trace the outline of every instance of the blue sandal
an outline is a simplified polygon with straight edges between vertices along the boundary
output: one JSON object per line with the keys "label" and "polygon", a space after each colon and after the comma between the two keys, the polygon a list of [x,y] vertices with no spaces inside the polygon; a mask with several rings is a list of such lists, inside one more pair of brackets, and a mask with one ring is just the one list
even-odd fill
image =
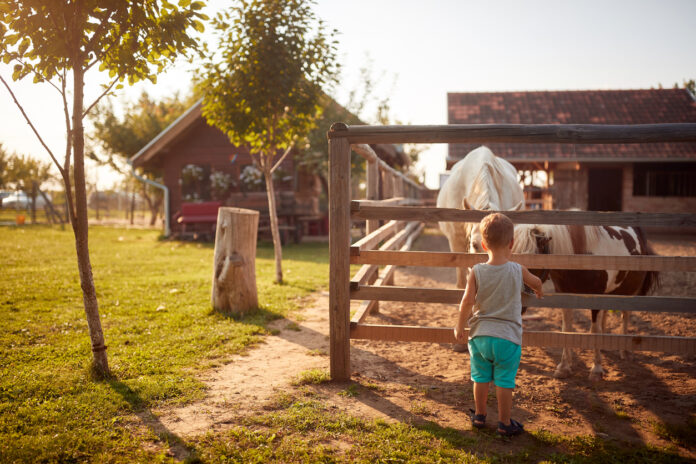
{"label": "blue sandal", "polygon": [[473,409],[468,410],[470,411],[469,416],[472,422],[472,426],[480,429],[485,427],[486,417],[486,415],[480,414],[477,415],[475,410]]}
{"label": "blue sandal", "polygon": [[503,436],[509,437],[521,434],[525,430],[522,424],[510,418],[510,425],[505,425],[501,422],[498,423],[498,433]]}

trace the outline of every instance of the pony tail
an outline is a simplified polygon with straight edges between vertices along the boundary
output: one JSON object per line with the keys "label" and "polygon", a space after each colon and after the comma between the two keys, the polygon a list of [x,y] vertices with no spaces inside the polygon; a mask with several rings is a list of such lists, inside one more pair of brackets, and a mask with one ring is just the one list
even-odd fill
{"label": "pony tail", "polygon": [[[647,295],[661,288],[662,284],[662,280],[659,271],[647,271],[639,295]],[[643,230],[639,227],[633,227],[636,233],[640,242],[641,247],[645,250],[644,254],[647,255],[658,255],[657,254],[647,239]]]}

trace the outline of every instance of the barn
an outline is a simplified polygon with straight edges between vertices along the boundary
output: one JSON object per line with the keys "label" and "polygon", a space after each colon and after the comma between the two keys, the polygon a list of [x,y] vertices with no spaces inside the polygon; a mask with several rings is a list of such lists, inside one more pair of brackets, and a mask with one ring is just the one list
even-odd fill
{"label": "barn", "polygon": [[[665,143],[606,145],[532,144],[496,143],[488,145],[495,154],[505,158],[517,168],[525,182],[525,196],[532,207],[547,209],[577,208],[595,211],[696,212],[696,143]],[[623,124],[696,123],[696,97],[686,89],[670,89],[550,91],[473,93],[448,93],[448,124]],[[472,144],[449,144],[447,169],[478,145]]]}
{"label": "barn", "polygon": [[[268,226],[268,205],[263,178],[255,168],[248,148],[233,145],[225,134],[218,129],[207,124],[201,113],[202,100],[199,100],[130,159],[132,167],[161,173],[163,186],[169,201],[164,210],[173,233],[181,233],[183,228],[180,219],[183,204],[217,202],[223,205],[257,210],[261,212],[260,229]],[[276,172],[275,184],[277,197],[276,201],[281,227],[305,234],[323,235],[327,233],[326,183],[317,175],[302,169],[292,155],[285,158]],[[373,145],[376,153],[388,164],[401,166],[408,162],[408,158],[397,145]]]}

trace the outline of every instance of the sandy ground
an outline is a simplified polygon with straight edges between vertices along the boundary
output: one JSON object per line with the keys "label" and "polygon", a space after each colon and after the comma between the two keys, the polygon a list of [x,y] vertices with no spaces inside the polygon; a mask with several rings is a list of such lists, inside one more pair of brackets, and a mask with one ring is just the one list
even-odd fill
{"label": "sandy ground", "polygon": [[[696,410],[696,356],[642,352],[633,353],[633,360],[622,360],[617,352],[605,352],[603,365],[606,373],[603,382],[591,382],[588,377],[592,359],[592,351],[576,351],[573,376],[556,380],[552,375],[562,350],[527,347],[523,351],[514,399],[513,417],[525,424],[528,430],[542,429],[568,435],[589,434],[663,446],[671,444],[654,433],[655,421],[683,425]],[[347,384],[331,383],[309,387],[327,404],[361,417],[411,422],[431,421],[472,434],[466,411],[473,406],[468,355],[452,352],[450,345],[352,340],[351,345],[352,379],[360,385],[355,396],[345,395]],[[328,369],[328,293],[322,292],[306,300],[302,310],[292,318],[273,322],[279,332],[223,367],[210,372],[202,379],[209,387],[207,397],[202,401],[183,407],[153,411],[157,426],[182,437],[228,428],[241,415],[262,413],[265,406],[280,392],[293,392],[305,387],[292,386],[292,382],[301,372],[315,368]],[[368,316],[367,323],[434,326],[454,326],[457,305],[382,302],[379,313]],[[631,332],[644,334],[693,336],[696,328],[696,315],[633,313]],[[455,284],[455,270],[441,268],[399,268],[394,284],[401,286],[453,288]],[[658,253],[665,255],[696,255],[696,237],[658,236],[651,240]],[[696,273],[663,273],[663,288],[656,294],[692,296],[696,283]],[[549,307],[529,310],[535,317],[525,321],[525,330],[560,330],[561,311]],[[414,250],[448,251],[446,238],[431,231],[417,239]],[[586,332],[589,328],[589,311],[577,311],[575,328]],[[618,333],[619,313],[609,315],[609,329]],[[488,416],[492,428],[497,413],[494,401],[491,397]],[[684,456],[696,457],[696,448],[692,446],[678,448]]]}

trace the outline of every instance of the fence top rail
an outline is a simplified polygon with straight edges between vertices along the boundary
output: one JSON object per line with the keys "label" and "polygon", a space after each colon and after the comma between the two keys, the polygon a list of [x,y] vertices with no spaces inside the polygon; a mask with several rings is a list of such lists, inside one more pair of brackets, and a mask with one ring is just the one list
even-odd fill
{"label": "fence top rail", "polygon": [[605,144],[669,142],[696,142],[696,123],[645,124],[631,125],[565,124],[469,124],[429,125],[351,126],[338,122],[332,125],[327,138],[347,138],[350,143],[475,143],[486,142],[540,143]]}
{"label": "fence top rail", "polygon": [[[554,224],[577,225],[627,226],[696,227],[696,214],[690,213],[658,213],[622,212],[566,211],[552,210],[530,210],[526,211],[499,211],[511,219],[515,224]],[[422,207],[412,206],[377,206],[353,200],[351,204],[351,214],[353,218],[364,219],[370,219],[433,222],[479,222],[483,217],[497,211],[463,210],[452,208]]]}

